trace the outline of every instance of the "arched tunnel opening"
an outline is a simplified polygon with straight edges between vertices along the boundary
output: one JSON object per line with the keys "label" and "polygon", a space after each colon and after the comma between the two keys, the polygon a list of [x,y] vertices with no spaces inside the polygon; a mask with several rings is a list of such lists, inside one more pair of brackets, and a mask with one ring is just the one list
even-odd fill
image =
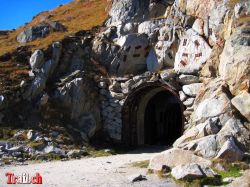
{"label": "arched tunnel opening", "polygon": [[165,84],[160,82],[151,82],[149,83],[145,83],[134,90],[129,94],[124,104],[122,112],[122,142],[129,146],[144,145],[172,145],[175,140],[179,138],[182,134],[183,130],[184,119],[183,114],[183,106],[178,96],[178,94]]}

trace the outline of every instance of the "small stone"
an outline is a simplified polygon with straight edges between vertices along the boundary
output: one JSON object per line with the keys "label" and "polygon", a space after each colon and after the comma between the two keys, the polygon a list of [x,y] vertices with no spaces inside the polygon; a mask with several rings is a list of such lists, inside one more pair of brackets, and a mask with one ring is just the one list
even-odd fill
{"label": "small stone", "polygon": [[103,88],[103,89],[107,88],[107,84],[104,82],[99,82],[98,86],[99,88]]}
{"label": "small stone", "polygon": [[23,79],[20,84],[20,86],[21,88],[25,86],[26,84],[26,83]]}
{"label": "small stone", "polygon": [[145,180],[147,180],[146,176],[139,174],[140,175],[135,175],[131,176],[128,178],[131,183],[138,182]]}
{"label": "small stone", "polygon": [[185,85],[183,87],[183,92],[187,95],[193,97],[195,97],[198,93],[200,89],[203,84],[201,83],[193,83],[195,84]]}
{"label": "small stone", "polygon": [[236,179],[232,177],[227,177],[223,179],[223,182],[228,183],[230,183],[234,181]]}
{"label": "small stone", "polygon": [[187,85],[195,83],[199,83],[199,78],[197,76],[191,75],[186,75],[182,74],[182,76],[181,74],[177,80],[179,82],[183,85]]}
{"label": "small stone", "polygon": [[29,130],[27,134],[27,139],[30,140],[34,138],[34,135],[33,130]]}
{"label": "small stone", "polygon": [[183,102],[184,105],[188,107],[191,107],[193,104],[195,100],[195,98],[188,98],[187,100]]}
{"label": "small stone", "polygon": [[169,69],[161,71],[160,75],[162,79],[166,81],[170,79],[175,77],[176,75],[176,73],[174,69]]}
{"label": "small stone", "polygon": [[187,97],[183,91],[179,91],[179,96],[181,101],[184,102],[187,98]]}

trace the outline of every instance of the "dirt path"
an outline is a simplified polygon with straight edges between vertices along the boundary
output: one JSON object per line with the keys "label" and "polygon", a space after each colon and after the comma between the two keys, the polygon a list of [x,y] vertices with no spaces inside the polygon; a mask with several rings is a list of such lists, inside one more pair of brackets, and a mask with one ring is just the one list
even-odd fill
{"label": "dirt path", "polygon": [[[43,185],[33,185],[37,187],[41,186],[52,187],[95,187],[99,186],[103,187],[130,186],[144,186],[142,187],[153,186],[155,187],[160,186],[168,186],[172,187],[177,186],[172,182],[165,179],[161,179],[154,175],[147,175],[147,169],[141,168],[136,168],[131,166],[131,163],[139,161],[148,160],[153,156],[160,151],[147,149],[148,150],[138,150],[127,154],[117,155],[107,157],[91,158],[87,158],[79,160],[75,160],[62,162],[62,161],[53,162],[36,164],[32,164],[25,166],[14,166],[4,167],[0,168],[0,187],[5,187],[7,178],[5,175],[6,172],[10,171],[20,176],[24,172],[28,172],[31,176],[38,172],[42,175],[43,179]],[[146,181],[131,183],[128,178],[133,175],[137,175],[139,174],[146,175],[147,179]],[[31,187],[32,185],[8,185],[8,187],[15,186],[24,186]]]}

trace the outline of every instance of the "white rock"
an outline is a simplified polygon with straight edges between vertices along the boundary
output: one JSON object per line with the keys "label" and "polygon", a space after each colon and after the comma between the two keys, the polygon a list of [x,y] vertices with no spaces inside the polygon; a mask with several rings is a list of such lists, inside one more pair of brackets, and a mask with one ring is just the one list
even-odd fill
{"label": "white rock", "polygon": [[180,180],[191,180],[200,178],[204,177],[204,175],[198,164],[189,164],[185,165],[181,165],[177,166],[172,169],[171,174],[175,179]]}
{"label": "white rock", "polygon": [[212,95],[208,98],[199,103],[195,111],[195,121],[203,121],[209,118],[211,118],[219,116],[223,114],[228,111],[230,105],[230,101],[226,95],[225,94],[221,94],[217,96]]}
{"label": "white rock", "polygon": [[32,55],[30,59],[30,65],[32,69],[32,70],[39,69],[40,69],[44,62],[44,55],[42,50],[36,50]]}
{"label": "white rock", "polygon": [[198,33],[199,35],[203,35],[204,33],[204,29],[203,31],[204,25],[204,21],[202,19],[198,18],[199,19],[196,19],[192,27],[192,29]]}
{"label": "white rock", "polygon": [[185,85],[183,87],[183,92],[187,95],[193,97],[195,97],[199,91],[203,84],[201,83],[193,83],[195,84]]}
{"label": "white rock", "polygon": [[182,74],[182,76],[181,74],[177,80],[179,82],[184,85],[192,84],[195,83],[199,83],[199,78],[197,76],[191,75],[186,75]]}
{"label": "white rock", "polygon": [[191,107],[193,105],[195,98],[188,98],[187,100],[183,102],[184,105],[188,107]]}
{"label": "white rock", "polygon": [[185,33],[187,34],[183,37],[181,39],[180,45],[175,58],[175,62],[174,66],[176,71],[181,73],[185,73],[192,74],[200,70],[201,66],[207,61],[210,56],[212,50],[203,38],[196,33],[196,32],[191,29],[190,29]]}
{"label": "white rock", "polygon": [[250,123],[250,94],[246,91],[243,92],[235,97],[231,100],[232,104],[238,109],[236,110],[239,110],[242,115],[247,118]]}
{"label": "white rock", "polygon": [[34,138],[34,134],[33,130],[29,130],[27,134],[27,139],[30,140]]}
{"label": "white rock", "polygon": [[149,169],[160,171],[164,165],[172,168],[182,164],[194,163],[206,165],[210,165],[211,163],[212,162],[208,160],[198,156],[194,155],[193,152],[176,148],[173,148],[158,154],[155,156],[150,160]]}
{"label": "white rock", "polygon": [[193,127],[185,132],[181,137],[177,139],[173,145],[175,147],[177,147],[182,144],[189,141],[196,139],[202,138],[202,137],[218,133],[219,131],[219,129],[216,124],[217,124],[218,118],[213,118],[215,119],[209,119],[205,122]]}
{"label": "white rock", "polygon": [[179,91],[179,96],[181,101],[184,102],[187,98],[187,97],[183,91]]}
{"label": "white rock", "polygon": [[217,158],[223,159],[231,162],[238,161],[242,160],[244,154],[237,146],[232,138],[231,138],[227,140],[222,147],[216,157]]}

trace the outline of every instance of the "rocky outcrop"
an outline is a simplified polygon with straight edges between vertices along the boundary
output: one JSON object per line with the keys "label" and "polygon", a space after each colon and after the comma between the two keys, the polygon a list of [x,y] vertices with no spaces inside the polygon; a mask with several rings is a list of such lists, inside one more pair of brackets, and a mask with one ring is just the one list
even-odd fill
{"label": "rocky outcrop", "polygon": [[232,103],[243,116],[246,117],[247,120],[250,121],[250,94],[248,92],[244,91],[244,92],[238,95],[232,99]]}
{"label": "rocky outcrop", "polygon": [[58,22],[53,22],[49,21],[48,23],[39,23],[39,24],[28,28],[21,32],[17,37],[17,41],[21,43],[26,43],[35,40],[39,38],[43,38],[50,34],[52,32],[56,32],[60,31],[62,32],[66,30],[66,29],[63,25]]}
{"label": "rocky outcrop", "polygon": [[141,21],[148,17],[149,9],[148,11],[149,4],[149,0],[143,1],[145,0],[132,1],[134,0],[128,0],[122,1],[117,0],[113,1],[112,7],[109,13],[110,18],[109,19],[106,24],[109,26],[110,25],[117,25],[129,22],[134,22]]}
{"label": "rocky outcrop", "polygon": [[219,72],[222,78],[229,86],[231,93],[234,95],[238,94],[240,91],[249,89],[250,69],[249,65],[250,63],[250,58],[249,60],[250,52],[250,41],[248,32],[249,28],[248,27],[243,25],[234,32],[230,38],[226,41],[225,46],[220,58]]}
{"label": "rocky outcrop", "polygon": [[146,71],[147,66],[146,65],[146,58],[148,54],[149,50],[149,43],[146,35],[144,34],[130,34],[120,38],[117,42],[117,44],[122,47],[121,48],[116,57],[111,63],[110,72],[115,74],[119,76],[121,76],[129,74],[137,74]]}
{"label": "rocky outcrop", "polygon": [[[52,74],[57,66],[58,65],[61,54],[61,49],[62,47],[60,42],[55,42],[52,46],[53,50],[52,51],[52,55],[51,59],[44,63],[42,66],[35,75],[35,77],[30,87],[26,92],[24,95],[25,98],[30,99],[37,97],[45,88],[46,87],[46,83],[48,79]],[[41,59],[32,59],[35,57],[33,56],[31,60],[31,61],[36,60],[34,63],[32,62],[33,67],[38,65],[38,63],[37,61],[40,60],[39,63],[39,67],[41,64]],[[34,55],[38,55],[36,51]]]}
{"label": "rocky outcrop", "polygon": [[194,74],[198,72],[201,68],[202,64],[203,64],[207,61],[210,56],[211,52],[211,49],[205,40],[197,33],[191,29],[187,31],[185,36],[181,38],[180,45],[176,55],[175,64],[175,69],[177,72],[190,74]]}

